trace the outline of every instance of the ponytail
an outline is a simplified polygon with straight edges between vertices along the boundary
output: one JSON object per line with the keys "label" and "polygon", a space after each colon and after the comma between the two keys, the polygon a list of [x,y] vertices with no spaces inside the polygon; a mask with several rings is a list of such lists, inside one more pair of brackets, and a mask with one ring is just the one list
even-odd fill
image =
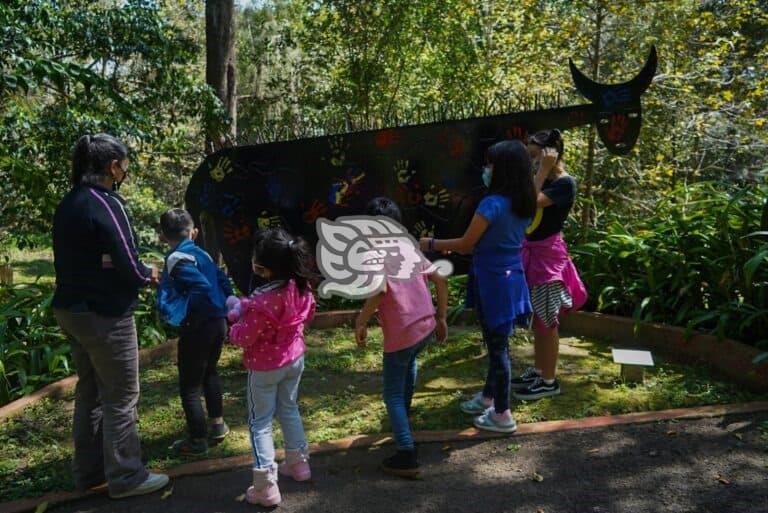
{"label": "ponytail", "polygon": [[254,238],[254,244],[253,261],[272,271],[274,279],[283,280],[294,280],[298,289],[303,293],[309,290],[313,282],[317,281],[317,276],[314,270],[314,262],[312,253],[306,241],[300,237],[294,238],[284,230],[280,228],[271,228],[258,231]]}
{"label": "ponytail", "polygon": [[83,176],[88,173],[90,164],[89,159],[89,154],[91,139],[91,135],[84,135],[78,139],[72,150],[72,157],[71,184],[73,187],[80,184]]}
{"label": "ponytail", "polygon": [[100,133],[93,135],[85,135],[79,138],[73,147],[71,157],[72,161],[71,182],[72,186],[76,186],[82,183],[100,183],[108,173],[108,167],[111,162],[124,160],[128,155],[128,148],[122,141],[108,134]]}

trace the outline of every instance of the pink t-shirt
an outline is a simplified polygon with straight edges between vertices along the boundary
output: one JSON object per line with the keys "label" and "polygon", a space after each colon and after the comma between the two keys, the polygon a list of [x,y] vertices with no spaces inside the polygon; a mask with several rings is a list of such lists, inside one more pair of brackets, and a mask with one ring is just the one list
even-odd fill
{"label": "pink t-shirt", "polygon": [[427,261],[417,265],[413,277],[407,280],[394,279],[388,276],[386,280],[387,289],[378,307],[378,313],[379,323],[382,327],[384,342],[384,352],[395,352],[413,346],[431,333],[436,328],[435,312],[428,284],[428,274],[416,273],[420,270],[426,270],[431,264]]}

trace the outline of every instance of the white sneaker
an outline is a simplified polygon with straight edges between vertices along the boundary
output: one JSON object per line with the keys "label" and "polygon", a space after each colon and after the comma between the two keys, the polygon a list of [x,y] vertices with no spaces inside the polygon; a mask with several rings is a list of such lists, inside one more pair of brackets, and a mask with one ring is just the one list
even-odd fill
{"label": "white sneaker", "polygon": [[150,473],[144,482],[132,489],[118,494],[114,494],[110,493],[110,497],[114,499],[124,498],[134,496],[149,494],[159,490],[166,486],[169,482],[169,477],[164,474],[160,474]]}

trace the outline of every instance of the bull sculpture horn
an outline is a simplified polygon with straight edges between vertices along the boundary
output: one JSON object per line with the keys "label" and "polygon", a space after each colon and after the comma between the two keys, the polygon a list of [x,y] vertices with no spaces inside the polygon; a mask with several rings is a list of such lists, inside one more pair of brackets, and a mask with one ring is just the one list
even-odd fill
{"label": "bull sculpture horn", "polygon": [[[616,87],[624,86],[630,89],[634,98],[639,98],[651,83],[655,74],[657,66],[657,52],[655,46],[652,46],[649,55],[643,68],[634,78],[629,81],[622,84],[617,84]],[[601,89],[606,86],[592,80],[583,74],[575,65],[571,59],[569,59],[569,64],[573,80],[580,93],[594,103],[599,103]]]}

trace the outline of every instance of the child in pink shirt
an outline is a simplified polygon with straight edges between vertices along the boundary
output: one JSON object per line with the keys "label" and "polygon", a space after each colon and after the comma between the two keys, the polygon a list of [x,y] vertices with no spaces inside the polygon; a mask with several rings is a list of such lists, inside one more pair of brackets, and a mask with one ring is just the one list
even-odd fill
{"label": "child in pink shirt", "polygon": [[[367,300],[356,322],[356,339],[359,346],[364,347],[366,343],[368,321],[377,309],[384,340],[384,355],[383,359],[384,389],[383,394],[396,444],[397,453],[382,463],[382,471],[403,477],[414,478],[420,473],[417,455],[408,420],[417,372],[416,358],[436,331],[438,341],[443,342],[447,336],[446,310],[448,293],[445,280],[435,272],[428,274],[429,262],[425,260],[415,269],[412,278],[405,280],[391,278],[399,272],[400,260],[396,258],[385,258],[384,264],[387,277],[385,290]],[[386,216],[398,222],[402,219],[399,209],[394,202],[386,198],[376,198],[370,202],[366,209],[366,215]],[[436,287],[438,307],[436,317],[428,282],[432,281]]]}
{"label": "child in pink shirt", "polygon": [[285,439],[286,459],[279,472],[301,482],[311,478],[308,447],[297,403],[298,387],[304,367],[304,327],[314,316],[315,302],[310,286],[312,255],[304,240],[293,238],[282,229],[270,229],[257,233],[254,244],[253,271],[269,282],[247,298],[240,300],[239,304],[231,304],[230,319],[238,321],[230,328],[229,336],[232,343],[244,349],[243,361],[248,371],[247,384],[250,434],[254,456],[253,481],[246,494],[248,502],[265,506],[276,506],[281,500],[277,479],[277,470],[272,432],[272,421],[275,414],[279,419]]}

